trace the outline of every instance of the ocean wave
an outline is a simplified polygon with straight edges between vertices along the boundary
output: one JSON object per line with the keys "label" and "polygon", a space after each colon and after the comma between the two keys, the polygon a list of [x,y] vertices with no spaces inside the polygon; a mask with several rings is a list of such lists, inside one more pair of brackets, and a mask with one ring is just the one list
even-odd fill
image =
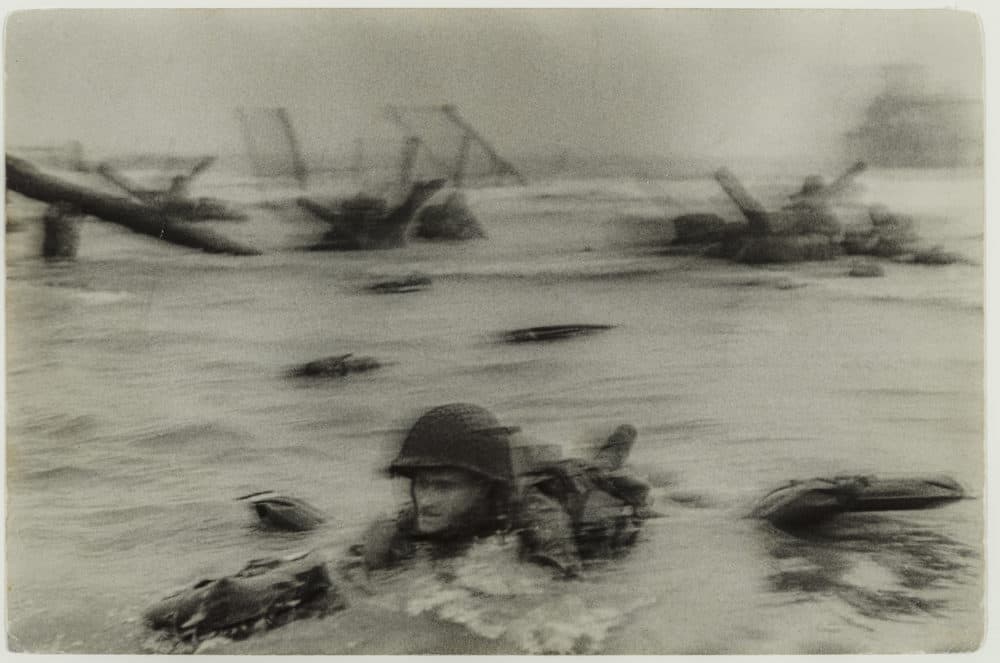
{"label": "ocean wave", "polygon": [[146,433],[133,438],[130,444],[134,446],[147,447],[161,449],[171,449],[190,444],[197,441],[230,442],[237,442],[246,439],[246,434],[212,423],[194,424],[173,427],[165,430]]}
{"label": "ocean wave", "polygon": [[51,481],[61,483],[65,482],[86,481],[92,480],[100,474],[97,471],[80,467],[73,465],[64,465],[43,470],[39,470],[26,472],[10,472],[8,477],[19,479],[30,482],[38,481],[43,482]]}

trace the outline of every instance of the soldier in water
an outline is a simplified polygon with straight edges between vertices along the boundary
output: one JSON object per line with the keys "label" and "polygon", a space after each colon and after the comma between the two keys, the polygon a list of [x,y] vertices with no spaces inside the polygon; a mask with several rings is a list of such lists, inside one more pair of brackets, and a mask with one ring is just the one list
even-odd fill
{"label": "soldier in water", "polygon": [[418,419],[409,431],[388,471],[410,480],[410,504],[394,518],[378,521],[369,528],[364,543],[352,549],[367,570],[391,567],[425,550],[433,557],[454,556],[478,540],[497,534],[517,536],[523,560],[550,565],[568,577],[580,573],[582,559],[616,553],[635,541],[645,510],[649,486],[620,470],[635,438],[635,429],[624,425],[613,434],[592,460],[568,459],[515,468],[510,439],[516,429],[502,426],[490,412],[478,406],[458,403],[433,408]]}

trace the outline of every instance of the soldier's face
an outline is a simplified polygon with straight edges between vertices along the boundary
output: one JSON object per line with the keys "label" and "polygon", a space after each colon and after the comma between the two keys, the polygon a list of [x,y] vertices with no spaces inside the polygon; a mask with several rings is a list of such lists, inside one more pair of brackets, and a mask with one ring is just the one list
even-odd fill
{"label": "soldier's face", "polygon": [[485,482],[474,474],[458,469],[438,468],[422,470],[412,476],[411,492],[416,512],[417,531],[422,534],[433,534],[456,529],[467,523],[470,512],[477,508],[489,488]]}

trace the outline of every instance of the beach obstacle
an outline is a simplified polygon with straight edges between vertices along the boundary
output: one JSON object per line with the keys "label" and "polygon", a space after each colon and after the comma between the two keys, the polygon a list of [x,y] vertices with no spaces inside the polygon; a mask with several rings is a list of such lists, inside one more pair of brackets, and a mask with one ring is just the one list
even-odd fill
{"label": "beach obstacle", "polygon": [[43,257],[48,260],[71,260],[75,259],[79,245],[80,235],[79,223],[82,217],[71,205],[64,203],[58,203],[49,206],[46,210],[43,217],[43,239],[41,252]]}
{"label": "beach obstacle", "polygon": [[194,228],[170,217],[153,207],[138,202],[67,182],[41,171],[29,162],[6,154],[6,189],[49,204],[65,203],[71,205],[80,213],[123,226],[137,233],[153,237],[176,245],[199,249],[206,252],[234,255],[259,255],[260,251],[254,248],[229,239],[204,228]]}

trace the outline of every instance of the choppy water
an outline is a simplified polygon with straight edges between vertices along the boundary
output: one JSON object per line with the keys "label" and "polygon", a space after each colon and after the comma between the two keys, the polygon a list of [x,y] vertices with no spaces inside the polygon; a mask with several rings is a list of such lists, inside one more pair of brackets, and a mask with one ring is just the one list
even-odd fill
{"label": "choppy water", "polygon": [[[736,218],[711,181],[655,182],[580,181],[470,192],[470,200],[491,239],[467,244],[417,244],[399,251],[341,254],[282,251],[255,258],[229,258],[176,249],[94,222],[86,222],[78,261],[56,266],[38,260],[37,209],[13,197],[11,213],[23,229],[7,234],[8,632],[12,648],[42,652],[141,652],[153,650],[137,615],[174,586],[237,570],[251,558],[317,547],[334,559],[371,519],[404,499],[406,489],[380,474],[408,422],[428,406],[456,400],[482,403],[533,438],[562,444],[567,453],[593,442],[624,421],[641,433],[631,461],[655,479],[663,518],[652,522],[628,558],[592,568],[583,581],[563,582],[516,563],[504,543],[489,542],[461,561],[449,584],[421,567],[380,580],[375,595],[350,594],[351,609],[325,619],[297,622],[241,643],[213,643],[221,652],[360,653],[496,652],[739,653],[895,652],[965,650],[976,647],[982,634],[982,499],[966,500],[939,510],[854,517],[809,539],[792,538],[743,517],[757,496],[790,478],[856,473],[950,473],[979,498],[983,493],[981,177],[975,174],[868,173],[863,195],[916,214],[921,234],[969,257],[971,263],[935,268],[888,263],[883,279],[848,279],[849,260],[760,270],[697,258],[658,256],[625,244],[627,217],[711,210]],[[332,516],[321,530],[301,535],[260,533],[237,496],[265,488],[304,498]],[[317,225],[256,209],[251,222],[215,227],[268,248],[304,244]],[[378,371],[325,382],[298,383],[282,376],[295,363],[349,351],[389,362]],[[567,322],[614,323],[607,333],[545,345],[499,346],[491,336],[501,329]],[[364,284],[416,270],[434,277],[430,290],[403,295],[367,295]],[[203,192],[248,201],[268,193],[219,181]],[[795,190],[792,181],[767,183],[769,193]]]}

